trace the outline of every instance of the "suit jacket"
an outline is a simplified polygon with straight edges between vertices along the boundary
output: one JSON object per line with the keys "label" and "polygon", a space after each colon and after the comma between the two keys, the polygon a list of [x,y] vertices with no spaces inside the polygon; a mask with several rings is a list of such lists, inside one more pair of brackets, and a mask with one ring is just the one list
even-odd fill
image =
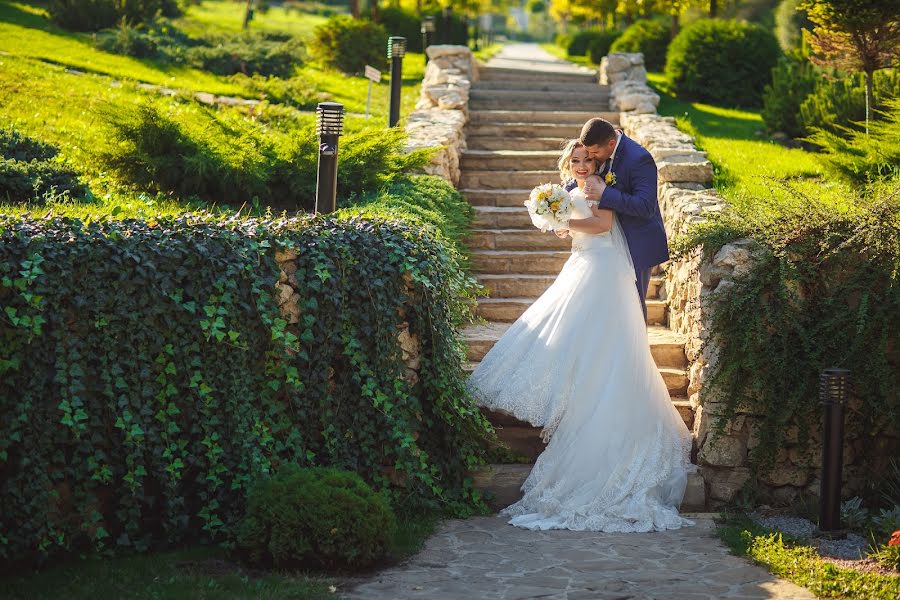
{"label": "suit jacket", "polygon": [[[601,170],[601,178],[610,170],[616,174],[616,184],[606,187],[597,207],[614,210],[624,233],[635,269],[640,271],[665,262],[669,257],[667,238],[657,198],[657,167],[650,153],[636,142],[622,134],[612,165]],[[568,191],[578,184],[573,180],[565,186]]]}

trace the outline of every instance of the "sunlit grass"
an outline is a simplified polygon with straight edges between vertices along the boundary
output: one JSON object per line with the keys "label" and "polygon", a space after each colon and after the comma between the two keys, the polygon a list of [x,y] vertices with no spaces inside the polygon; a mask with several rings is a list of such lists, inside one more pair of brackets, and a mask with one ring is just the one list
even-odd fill
{"label": "sunlit grass", "polygon": [[[212,32],[238,32],[242,30],[246,3],[223,0],[205,0],[201,3],[190,5],[184,16],[176,19],[176,25],[189,34],[194,35]],[[310,36],[314,27],[326,21],[327,17],[321,14],[312,14],[299,8],[294,9],[290,3],[282,5],[274,5],[264,12],[255,12],[249,27],[251,31],[286,33],[305,38]],[[337,13],[347,12],[346,7],[329,5],[327,9]],[[324,11],[325,6],[318,7]]]}

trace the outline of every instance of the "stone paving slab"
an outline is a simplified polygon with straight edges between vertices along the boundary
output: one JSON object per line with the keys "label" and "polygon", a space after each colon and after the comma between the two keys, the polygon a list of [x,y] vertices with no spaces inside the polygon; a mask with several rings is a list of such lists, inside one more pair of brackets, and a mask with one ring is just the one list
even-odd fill
{"label": "stone paving slab", "polygon": [[731,555],[715,534],[715,526],[710,514],[692,515],[695,527],[672,531],[641,534],[615,534],[563,531],[534,532],[512,527],[501,517],[483,517],[446,521],[428,541],[420,553],[402,564],[365,579],[345,581],[340,587],[341,597],[349,599],[392,600],[423,598],[434,600],[509,600],[538,598],[552,600],[658,599],[663,600],[699,600],[776,598],[782,600],[815,599],[811,592],[774,576],[763,568]]}

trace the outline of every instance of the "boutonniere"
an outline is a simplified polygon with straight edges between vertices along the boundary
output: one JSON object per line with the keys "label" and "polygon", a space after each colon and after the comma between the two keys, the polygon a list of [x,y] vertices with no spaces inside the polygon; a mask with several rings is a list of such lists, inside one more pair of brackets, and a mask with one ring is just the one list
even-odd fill
{"label": "boutonniere", "polygon": [[613,186],[616,184],[617,180],[616,174],[611,170],[605,175],[604,179],[607,186]]}
{"label": "boutonniere", "polygon": [[619,144],[621,141],[622,132],[617,132],[616,144],[609,160],[609,169],[604,178],[605,183],[609,186],[614,186],[617,181],[617,177],[613,169],[615,159]]}

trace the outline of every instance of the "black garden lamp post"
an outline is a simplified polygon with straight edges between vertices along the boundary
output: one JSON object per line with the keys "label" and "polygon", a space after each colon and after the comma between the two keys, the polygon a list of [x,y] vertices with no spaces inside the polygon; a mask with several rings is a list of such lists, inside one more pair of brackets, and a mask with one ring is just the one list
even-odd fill
{"label": "black garden lamp post", "polygon": [[387,52],[388,57],[391,61],[390,74],[390,96],[389,127],[396,126],[400,118],[400,106],[402,74],[402,62],[406,52],[406,46],[407,40],[403,37],[393,36],[389,38]]}
{"label": "black garden lamp post", "polygon": [[820,377],[820,402],[823,406],[823,453],[820,495],[819,529],[824,532],[839,530],[841,526],[840,517],[840,507],[842,476],[844,413],[844,405],[849,394],[850,380],[850,370],[831,368],[823,371]]}
{"label": "black garden lamp post", "polygon": [[316,213],[328,213],[336,210],[336,197],[338,154],[338,140],[342,133],[342,125],[344,108],[342,104],[331,102],[318,103],[317,110],[317,124],[316,131],[320,139],[318,165],[316,201],[315,208]]}
{"label": "black garden lamp post", "polygon": [[427,65],[428,61],[427,48],[431,45],[433,34],[435,31],[435,20],[433,16],[425,16],[421,24],[421,32],[423,36],[423,52],[425,55],[425,62]]}

